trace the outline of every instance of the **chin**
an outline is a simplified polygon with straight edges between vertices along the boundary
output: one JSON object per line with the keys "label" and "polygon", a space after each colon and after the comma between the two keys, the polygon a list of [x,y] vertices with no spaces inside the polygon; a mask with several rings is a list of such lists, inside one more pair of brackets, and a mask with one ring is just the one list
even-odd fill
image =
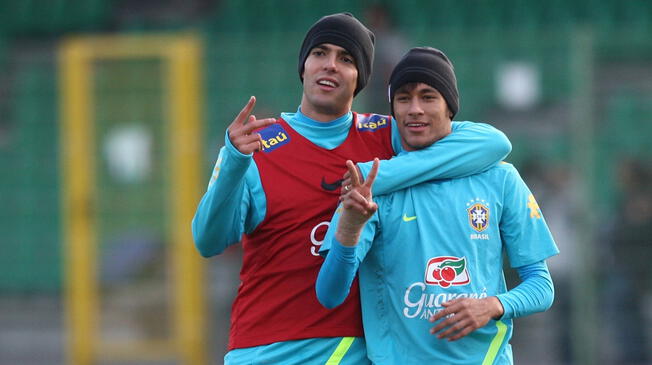
{"label": "chin", "polygon": [[433,141],[410,141],[406,144],[413,150],[418,150],[426,148],[430,146],[435,142]]}
{"label": "chin", "polygon": [[330,114],[334,115],[337,114],[341,114],[341,108],[342,110],[341,104],[343,103],[338,103],[335,101],[329,101],[331,102],[315,103],[314,105],[315,109],[324,114]]}

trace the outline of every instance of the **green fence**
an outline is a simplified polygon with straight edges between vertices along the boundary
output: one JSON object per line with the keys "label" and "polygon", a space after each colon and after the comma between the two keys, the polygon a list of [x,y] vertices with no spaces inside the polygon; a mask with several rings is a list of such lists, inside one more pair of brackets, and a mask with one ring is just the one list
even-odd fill
{"label": "green fence", "polygon": [[[393,20],[392,32],[400,36],[404,48],[425,44],[443,49],[455,63],[461,97],[460,120],[488,121],[506,132],[515,147],[508,160],[515,164],[539,199],[545,215],[550,202],[546,198],[557,193],[537,172],[547,178],[561,168],[572,191],[585,200],[571,207],[572,228],[587,234],[577,243],[579,260],[570,270],[573,289],[586,284],[586,291],[574,297],[575,335],[584,335],[597,323],[582,324],[602,306],[600,292],[613,288],[601,267],[605,253],[615,249],[607,229],[624,211],[621,205],[627,192],[622,182],[632,165],[649,172],[652,168],[652,41],[652,1],[589,0],[532,2],[519,0],[433,1],[405,0],[383,4]],[[59,111],[55,51],[63,34],[70,32],[131,32],[192,30],[202,35],[204,46],[204,130],[202,171],[207,182],[227,126],[252,94],[258,98],[255,114],[260,117],[276,116],[282,111],[295,112],[302,93],[297,67],[298,50],[306,29],[323,14],[347,10],[364,19],[370,7],[382,1],[310,1],[288,0],[188,2],[176,17],[166,13],[148,19],[144,10],[131,18],[125,15],[125,8],[134,2],[56,0],[52,1],[0,1],[0,268],[0,295],[62,292],[62,260],[59,149]],[[99,65],[96,93],[106,102],[98,104],[99,136],[118,124],[135,120],[150,123],[156,133],[166,133],[155,126],[161,106],[159,65],[144,60],[136,64]],[[102,244],[110,250],[110,237],[126,231],[141,240],[144,233],[154,240],[163,228],[153,225],[151,232],[138,232],[133,217],[151,216],[153,222],[160,222],[163,187],[155,181],[165,167],[155,165],[150,180],[128,189],[101,176],[101,204],[108,209],[102,219]],[[530,106],[515,109],[501,102],[499,79],[504,66],[517,64],[534,73],[538,95]],[[378,107],[372,98],[382,98],[384,90],[376,94],[368,87],[354,102],[354,109],[365,112]],[[589,352],[602,344],[579,341],[576,358],[591,364]],[[155,146],[156,155],[162,155],[167,146]],[[108,174],[108,162],[103,160],[101,174]],[[386,39],[379,31],[378,47]],[[106,155],[100,144],[96,156]]]}
{"label": "green fence", "polygon": [[[60,283],[58,119],[55,61],[51,50],[4,57],[11,73],[4,74],[3,102],[0,106],[4,112],[0,158],[3,167],[0,188],[3,203],[0,207],[0,230],[4,248],[8,248],[0,258],[6,274],[0,277],[0,290],[25,290],[56,289]],[[541,34],[537,43],[526,43],[510,34],[464,32],[452,36],[448,33],[423,34],[411,44],[434,44],[445,50],[455,62],[461,93],[460,119],[491,122],[507,130],[515,146],[510,161],[520,163],[537,156],[560,160],[569,150],[571,82],[570,56],[573,52],[572,33]],[[225,127],[252,94],[258,97],[256,112],[259,116],[275,116],[280,111],[296,111],[300,98],[300,83],[296,68],[296,49],[302,38],[301,32],[270,34],[205,32],[205,108],[206,130],[204,171],[208,174],[223,138]],[[599,164],[596,168],[599,177],[598,190],[607,210],[615,204],[614,165],[621,156],[651,156],[645,136],[650,136],[650,93],[641,92],[633,82],[604,96],[596,120]],[[496,71],[502,63],[514,61],[530,63],[540,74],[541,96],[535,111],[520,114],[517,122],[505,125],[496,93]],[[154,106],[149,99],[157,91],[156,80],[152,78],[153,86],[127,98],[132,102]],[[116,113],[129,113],[129,104],[101,106],[101,115],[117,117]],[[602,47],[608,48],[616,40],[596,41],[594,58],[600,65]],[[552,123],[542,110],[561,109],[552,126],[537,128],[536,123]],[[639,62],[649,62],[650,49],[633,44],[644,57]],[[356,101],[355,108],[366,111],[364,101]],[[132,72],[133,77],[147,78],[148,73]],[[605,63],[610,65],[618,61],[610,54]],[[628,68],[628,54],[623,68]],[[619,48],[626,47],[619,41]]]}

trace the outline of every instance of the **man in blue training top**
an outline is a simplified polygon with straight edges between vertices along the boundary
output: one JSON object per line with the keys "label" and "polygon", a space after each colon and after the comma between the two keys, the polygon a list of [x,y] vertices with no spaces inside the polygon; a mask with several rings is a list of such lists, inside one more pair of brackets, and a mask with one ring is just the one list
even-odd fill
{"label": "man in blue training top", "polygon": [[[347,161],[352,183],[345,185],[341,205],[332,220],[321,251],[328,254],[319,274],[316,286],[318,300],[329,309],[338,306],[346,296],[357,271],[359,275],[363,320],[369,358],[375,364],[410,364],[423,362],[453,364],[513,364],[510,340],[512,333],[512,319],[546,310],[553,302],[554,288],[544,260],[559,253],[535,199],[512,165],[504,163],[478,174],[461,178],[426,182],[373,199],[370,192],[380,165],[377,158],[364,182],[352,162]],[[396,66],[390,78],[390,103],[400,132],[404,153],[409,155],[436,143],[451,132],[451,120],[458,108],[457,86],[452,64],[440,50],[427,47],[412,48]],[[503,251],[520,276],[521,284],[507,291],[502,268]]]}

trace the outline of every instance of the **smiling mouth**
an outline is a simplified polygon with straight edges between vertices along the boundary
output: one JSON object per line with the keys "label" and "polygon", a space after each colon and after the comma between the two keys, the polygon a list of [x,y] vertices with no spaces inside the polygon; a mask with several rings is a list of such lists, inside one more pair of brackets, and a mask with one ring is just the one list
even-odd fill
{"label": "smiling mouth", "polygon": [[426,123],[416,122],[408,122],[410,123],[405,123],[406,126],[410,128],[415,128],[426,127],[427,125]]}
{"label": "smiling mouth", "polygon": [[321,79],[317,81],[317,84],[321,86],[325,86],[330,88],[334,88],[338,87],[338,84],[336,82],[329,80],[323,79]]}

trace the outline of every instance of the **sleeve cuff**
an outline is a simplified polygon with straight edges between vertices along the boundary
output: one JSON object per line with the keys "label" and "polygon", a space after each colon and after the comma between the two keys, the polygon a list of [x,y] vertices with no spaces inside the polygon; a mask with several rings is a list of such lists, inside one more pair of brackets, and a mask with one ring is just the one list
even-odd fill
{"label": "sleeve cuff", "polygon": [[238,159],[245,159],[253,157],[253,153],[249,154],[244,154],[242,153],[236,148],[235,147],[230,140],[230,138],[228,132],[228,128],[225,134],[225,144],[226,150],[231,157]]}
{"label": "sleeve cuff", "polygon": [[498,319],[512,319],[514,316],[514,310],[508,299],[508,293],[504,293],[502,294],[496,295],[502,306],[504,311],[502,316]]}

